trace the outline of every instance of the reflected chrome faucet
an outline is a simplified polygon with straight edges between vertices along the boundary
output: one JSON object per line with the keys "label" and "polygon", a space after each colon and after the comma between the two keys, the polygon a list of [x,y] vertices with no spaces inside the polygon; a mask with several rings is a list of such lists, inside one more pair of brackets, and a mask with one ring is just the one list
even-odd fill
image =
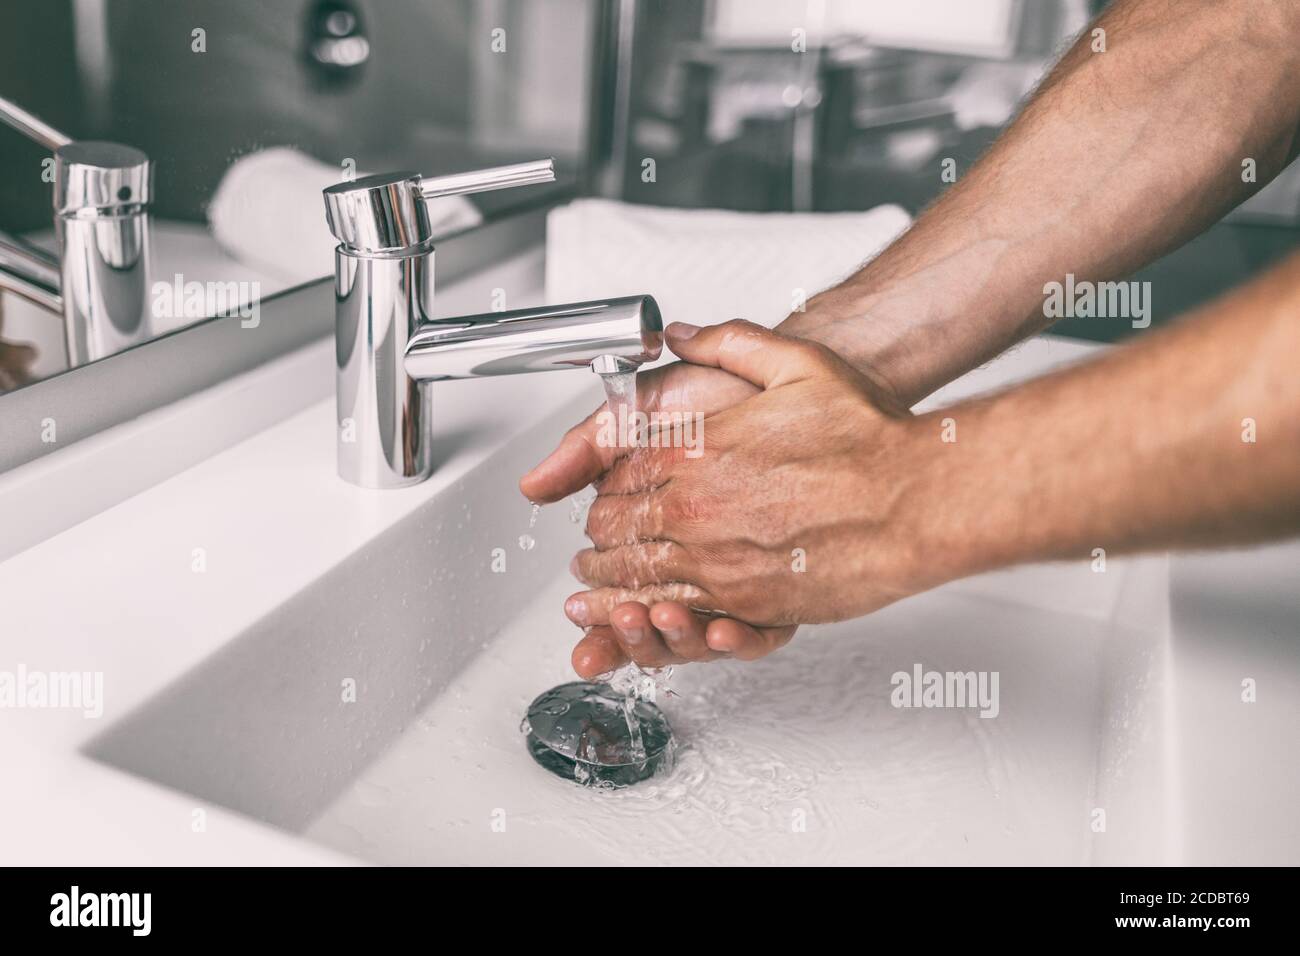
{"label": "reflected chrome faucet", "polygon": [[655,300],[647,295],[434,320],[434,249],[425,201],[434,198],[553,181],[553,161],[545,160],[428,179],[410,171],[372,176],[327,187],[324,194],[328,226],[339,242],[335,254],[338,468],[341,478],[367,488],[397,488],[423,481],[433,473],[430,381],[587,367],[603,375],[626,371],[658,358],[662,348],[662,322]]}
{"label": "reflected chrome faucet", "polygon": [[69,368],[110,355],[150,338],[148,299],[150,288],[148,206],[152,198],[152,167],[147,155],[134,148],[114,143],[93,141],[76,142],[8,100],[0,98],[0,120],[53,152],[54,222],[59,251],[57,257],[22,240],[0,232],[0,289],[10,291],[52,311],[63,313]]}

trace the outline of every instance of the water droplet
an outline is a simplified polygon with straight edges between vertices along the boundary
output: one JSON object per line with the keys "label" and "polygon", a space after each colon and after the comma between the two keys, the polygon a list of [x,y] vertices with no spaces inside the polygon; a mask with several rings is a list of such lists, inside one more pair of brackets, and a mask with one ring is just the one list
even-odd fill
{"label": "water droplet", "polygon": [[588,511],[596,496],[595,488],[589,488],[571,497],[569,519],[573,524],[584,524]]}
{"label": "water droplet", "polygon": [[525,551],[529,551],[533,549],[536,542],[532,535],[528,534],[524,534],[519,537],[518,542],[520,548]]}

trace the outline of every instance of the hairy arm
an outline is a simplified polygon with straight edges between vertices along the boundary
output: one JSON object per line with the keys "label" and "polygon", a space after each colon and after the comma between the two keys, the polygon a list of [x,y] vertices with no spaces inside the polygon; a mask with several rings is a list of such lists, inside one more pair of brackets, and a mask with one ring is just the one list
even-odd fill
{"label": "hairy arm", "polygon": [[[1043,285],[1072,273],[1080,280],[1102,281],[1126,275],[1199,233],[1277,174],[1300,151],[1300,5],[1291,0],[1118,0],[1077,41],[985,157],[923,214],[908,233],[858,273],[814,299],[782,324],[781,331],[824,343],[907,405],[1049,324],[1043,313]],[[1242,162],[1255,160],[1257,182],[1243,182]],[[1105,52],[1094,52],[1094,28],[1105,33]]]}
{"label": "hairy arm", "polygon": [[1293,256],[1272,272],[1168,328],[1111,351],[1099,359],[1002,393],[917,418],[910,425],[938,436],[944,416],[955,420],[957,441],[927,456],[929,518],[918,519],[941,579],[1028,561],[1086,557],[1099,546],[1109,553],[1237,545],[1300,533],[1300,382],[1296,357],[1300,352],[1300,256]]}

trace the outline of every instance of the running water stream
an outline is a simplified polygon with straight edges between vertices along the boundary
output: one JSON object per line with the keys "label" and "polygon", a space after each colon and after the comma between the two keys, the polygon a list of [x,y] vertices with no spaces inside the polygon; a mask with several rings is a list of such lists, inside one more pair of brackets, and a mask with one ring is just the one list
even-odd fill
{"label": "running water stream", "polygon": [[636,420],[637,404],[637,374],[636,369],[601,375],[606,397],[606,407],[612,418],[618,445],[623,448],[639,444],[640,438]]}
{"label": "running water stream", "polygon": [[[662,683],[665,690],[668,671],[646,671],[631,662],[598,683],[565,683],[535,698],[521,726],[534,758],[543,766],[582,785],[605,788],[626,786],[671,768],[673,751],[671,731],[665,718],[653,702]],[[640,443],[635,369],[602,376],[615,444],[626,449]],[[591,499],[586,494],[575,496],[571,518],[580,522]],[[535,504],[530,523],[531,530],[539,511]]]}
{"label": "running water stream", "polygon": [[[637,410],[637,375],[636,368],[601,376],[606,396],[607,409],[613,420],[619,446],[629,446],[638,442],[640,437],[637,430],[635,414]],[[646,755],[640,723],[634,710],[638,697],[636,680],[626,682],[627,687],[623,690],[611,679],[611,687],[623,697],[622,708],[630,739],[632,757],[639,762],[644,762]],[[636,669],[635,664],[629,664],[631,668]]]}

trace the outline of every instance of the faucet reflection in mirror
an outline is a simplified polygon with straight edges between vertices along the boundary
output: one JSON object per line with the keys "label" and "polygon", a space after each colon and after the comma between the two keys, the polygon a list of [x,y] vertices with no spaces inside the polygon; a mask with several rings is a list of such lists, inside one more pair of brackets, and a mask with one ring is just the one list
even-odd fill
{"label": "faucet reflection in mirror", "polygon": [[345,481],[368,488],[398,488],[426,480],[433,472],[430,381],[585,367],[605,375],[657,360],[662,348],[662,324],[656,301],[647,295],[434,320],[434,249],[425,202],[429,199],[548,182],[555,178],[552,159],[426,179],[412,171],[377,175],[335,185],[324,190],[327,223],[338,244],[335,253],[338,472]]}
{"label": "faucet reflection in mirror", "polygon": [[147,155],[132,147],[103,141],[74,141],[10,101],[0,98],[0,120],[53,152],[54,224],[58,247],[57,257],[16,237],[0,232],[0,287],[62,316],[69,368],[111,355],[147,340],[151,333],[148,304],[150,264],[148,207],[153,193],[152,166]]}

